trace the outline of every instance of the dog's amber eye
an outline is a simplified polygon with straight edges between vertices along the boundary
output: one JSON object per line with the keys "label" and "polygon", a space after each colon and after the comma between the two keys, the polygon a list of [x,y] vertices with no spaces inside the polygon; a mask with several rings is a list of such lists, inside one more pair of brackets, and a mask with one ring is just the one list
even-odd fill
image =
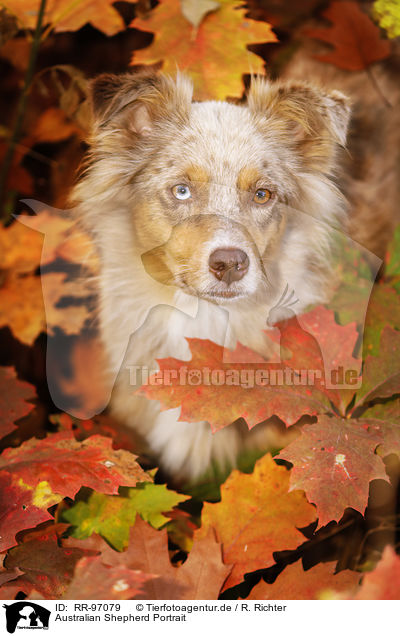
{"label": "dog's amber eye", "polygon": [[271,197],[271,193],[269,190],[265,189],[258,189],[255,193],[253,199],[253,201],[259,204],[265,204]]}
{"label": "dog's amber eye", "polygon": [[179,200],[186,200],[190,198],[191,194],[190,190],[188,186],[183,184],[178,184],[173,187],[172,190],[173,195]]}

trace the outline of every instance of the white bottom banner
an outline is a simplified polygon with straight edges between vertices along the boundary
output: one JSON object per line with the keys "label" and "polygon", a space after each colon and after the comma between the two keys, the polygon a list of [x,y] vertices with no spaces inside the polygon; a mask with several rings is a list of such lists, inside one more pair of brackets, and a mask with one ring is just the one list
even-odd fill
{"label": "white bottom banner", "polygon": [[37,601],[21,600],[17,601],[5,601],[0,612],[0,633],[22,635],[18,630],[47,630],[50,634],[71,636],[71,631],[77,636],[117,633],[126,634],[138,629],[144,634],[177,634],[204,629],[219,631],[225,629],[237,634],[256,629],[277,630],[286,634],[291,630],[298,636],[319,633],[327,636],[351,633],[355,627],[364,636],[373,636],[397,624],[400,607],[400,601],[250,601],[243,600],[227,601],[138,601],[134,600],[120,601]]}

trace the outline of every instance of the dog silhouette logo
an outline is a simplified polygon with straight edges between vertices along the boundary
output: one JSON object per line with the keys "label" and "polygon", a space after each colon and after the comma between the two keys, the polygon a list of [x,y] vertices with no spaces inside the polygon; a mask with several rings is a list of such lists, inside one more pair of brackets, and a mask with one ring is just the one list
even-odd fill
{"label": "dog silhouette logo", "polygon": [[47,609],[35,603],[22,601],[8,605],[4,604],[3,606],[6,611],[6,627],[8,632],[12,634],[14,633],[16,629],[48,629],[49,620],[51,612]]}

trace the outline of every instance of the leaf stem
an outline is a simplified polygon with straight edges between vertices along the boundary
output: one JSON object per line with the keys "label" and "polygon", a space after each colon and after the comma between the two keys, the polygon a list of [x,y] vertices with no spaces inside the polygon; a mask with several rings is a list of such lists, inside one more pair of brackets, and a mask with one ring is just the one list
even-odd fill
{"label": "leaf stem", "polygon": [[378,95],[382,100],[386,108],[392,108],[392,104],[391,104],[383,93],[370,67],[367,67],[365,70],[370,82]]}
{"label": "leaf stem", "polygon": [[[46,0],[40,0],[40,5],[39,9],[28,62],[28,66],[25,75],[22,91],[17,105],[13,132],[7,149],[2,167],[0,171],[0,201],[4,206],[5,202],[5,194],[8,175],[11,168],[15,150],[21,136],[28,95],[32,82],[38,51],[41,41],[41,32],[46,3]],[[5,207],[3,214],[5,223],[8,219],[8,213]]]}

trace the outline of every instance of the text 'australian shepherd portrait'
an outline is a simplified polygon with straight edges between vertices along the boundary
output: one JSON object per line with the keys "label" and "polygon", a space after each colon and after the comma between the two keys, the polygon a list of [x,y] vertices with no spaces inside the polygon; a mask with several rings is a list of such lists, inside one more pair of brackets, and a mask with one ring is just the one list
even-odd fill
{"label": "text 'australian shepherd portrait'", "polygon": [[[16,629],[37,612],[41,599],[186,600],[399,599],[400,359],[400,76],[398,0],[217,0],[88,1],[6,0],[0,12],[0,208],[0,556],[0,596],[22,603]],[[126,621],[186,621],[185,613],[137,603]],[[74,616],[88,616],[78,603]]]}

